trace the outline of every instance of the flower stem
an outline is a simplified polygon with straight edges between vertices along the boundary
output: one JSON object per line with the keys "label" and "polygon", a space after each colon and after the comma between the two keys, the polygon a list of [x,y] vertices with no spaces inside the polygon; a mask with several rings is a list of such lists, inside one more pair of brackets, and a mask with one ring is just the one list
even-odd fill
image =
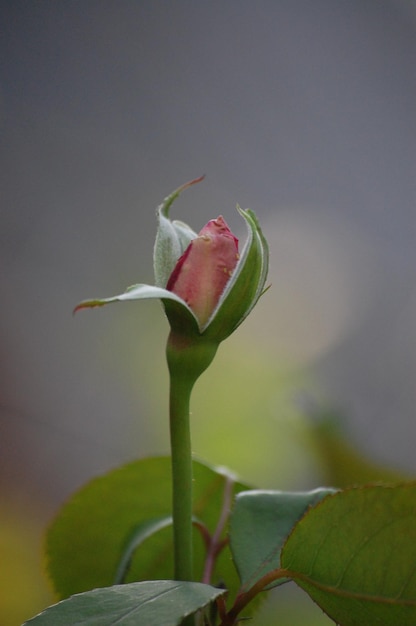
{"label": "flower stem", "polygon": [[174,544],[174,575],[176,580],[192,581],[193,571],[192,544],[192,458],[189,416],[189,406],[192,387],[184,378],[171,373],[170,396],[170,427],[173,494],[173,522]]}
{"label": "flower stem", "polygon": [[192,457],[189,408],[191,392],[196,381],[204,370],[208,367],[214,357],[218,346],[215,342],[205,341],[198,335],[187,337],[172,329],[168,339],[166,353],[170,377],[170,425],[173,495],[174,567],[175,580],[193,581],[192,542]]}

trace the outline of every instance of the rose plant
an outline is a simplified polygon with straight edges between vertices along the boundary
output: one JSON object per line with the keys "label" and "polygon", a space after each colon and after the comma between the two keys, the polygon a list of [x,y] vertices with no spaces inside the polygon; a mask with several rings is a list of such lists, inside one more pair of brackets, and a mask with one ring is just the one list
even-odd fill
{"label": "rose plant", "polygon": [[232,473],[191,460],[190,398],[195,382],[214,359],[218,346],[243,322],[267,288],[268,246],[254,212],[237,208],[249,232],[243,250],[222,216],[210,220],[197,235],[189,226],[168,216],[173,202],[183,190],[200,181],[201,177],[184,185],[169,195],[157,209],[158,227],[154,252],[155,285],[136,284],[117,296],[80,302],[75,311],[116,302],[160,298],[170,325],[166,351],[170,380],[169,398],[171,458],[150,458],[131,463],[94,480],[73,496],[53,521],[47,536],[48,570],[61,601],[25,623],[31,626],[179,626],[233,626],[246,617],[249,606],[263,592],[293,579],[337,623],[346,626],[412,626],[416,625],[416,485],[411,482],[388,485],[375,484],[339,490],[323,487],[307,492],[288,492],[253,489],[239,481]]}

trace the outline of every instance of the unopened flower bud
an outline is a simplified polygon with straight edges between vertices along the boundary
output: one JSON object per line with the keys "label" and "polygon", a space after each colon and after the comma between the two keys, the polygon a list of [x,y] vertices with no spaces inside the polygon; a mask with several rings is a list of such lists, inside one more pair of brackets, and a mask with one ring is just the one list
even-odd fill
{"label": "unopened flower bud", "polygon": [[185,223],[170,219],[169,210],[173,202],[183,190],[200,181],[202,177],[186,183],[164,199],[157,212],[159,222],[154,251],[154,261],[155,285],[138,284],[130,287],[123,293],[109,298],[88,300],[80,303],[75,310],[105,305],[112,302],[158,298],[162,300],[171,328],[167,350],[170,370],[195,378],[209,365],[219,344],[239,326],[251,311],[264,291],[268,268],[268,246],[256,217],[252,211],[236,208],[247,224],[248,236],[240,256],[238,250],[238,241],[229,228],[222,216],[208,222],[198,235]]}
{"label": "unopened flower bud", "polygon": [[221,215],[217,219],[211,220],[204,226],[196,238],[192,240],[184,253],[179,259],[166,285],[166,289],[173,292],[184,300],[192,310],[198,319],[200,326],[203,327],[209,319],[215,308],[238,262],[238,240],[233,234]]}

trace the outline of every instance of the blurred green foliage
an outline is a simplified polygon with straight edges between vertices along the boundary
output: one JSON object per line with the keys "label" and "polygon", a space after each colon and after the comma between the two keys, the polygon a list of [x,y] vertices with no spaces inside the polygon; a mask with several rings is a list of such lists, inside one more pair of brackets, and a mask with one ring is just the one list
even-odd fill
{"label": "blurred green foliage", "polygon": [[53,602],[53,596],[42,567],[42,554],[41,537],[43,533],[44,522],[42,516],[40,504],[22,500],[18,494],[14,493],[9,496],[3,494],[0,503],[0,553],[1,557],[0,578],[0,626],[20,626],[24,620],[38,612]]}

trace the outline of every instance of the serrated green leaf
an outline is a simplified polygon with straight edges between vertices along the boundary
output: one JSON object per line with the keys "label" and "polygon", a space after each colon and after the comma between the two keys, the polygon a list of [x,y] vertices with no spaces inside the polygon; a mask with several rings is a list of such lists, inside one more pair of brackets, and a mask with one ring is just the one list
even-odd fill
{"label": "serrated green leaf", "polygon": [[[56,590],[61,598],[98,587],[107,587],[113,584],[122,558],[141,524],[160,518],[168,517],[171,513],[171,470],[169,457],[143,459],[122,467],[92,481],[75,494],[62,508],[47,534],[48,569]],[[172,531],[169,526],[145,539],[134,553],[125,582],[173,578]],[[227,479],[223,471],[218,471],[194,460],[193,466],[194,482],[194,514],[213,533],[217,525],[223,503],[224,490]],[[227,546],[221,554],[212,580],[213,584],[223,581],[232,592],[238,589],[238,578],[231,560],[229,550]],[[201,580],[205,555],[204,544],[198,531],[194,528],[194,580]],[[233,494],[248,487],[240,483],[234,483]]]}
{"label": "serrated green leaf", "polygon": [[168,581],[148,581],[99,589],[75,595],[70,598],[50,607],[37,616],[27,621],[24,626],[88,626],[131,626],[179,626],[184,618],[195,613],[225,593],[223,590],[199,583]]}
{"label": "serrated green leaf", "polygon": [[[230,520],[230,548],[241,580],[243,593],[247,591],[268,573],[280,567],[280,554],[283,544],[294,525],[308,509],[334,490],[323,488],[307,492],[291,492],[255,490],[238,493]],[[273,582],[268,588],[287,582],[287,577]]]}
{"label": "serrated green leaf", "polygon": [[298,522],[283,548],[281,557],[282,565],[288,573],[332,619],[343,626],[414,626],[416,622],[416,482],[394,486],[371,486],[349,489],[328,497],[310,511]]}

